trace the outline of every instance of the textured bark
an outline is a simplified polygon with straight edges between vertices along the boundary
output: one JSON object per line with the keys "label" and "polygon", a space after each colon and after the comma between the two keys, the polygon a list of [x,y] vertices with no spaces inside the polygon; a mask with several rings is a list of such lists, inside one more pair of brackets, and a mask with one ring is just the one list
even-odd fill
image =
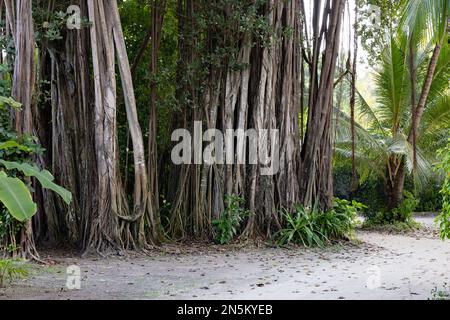
{"label": "textured bark", "polygon": [[15,113],[15,128],[18,133],[26,133],[33,134],[32,123],[32,111],[33,95],[35,84],[35,72],[34,49],[35,45],[34,38],[34,31],[32,15],[32,2],[24,0],[16,0],[17,17],[15,29],[15,57],[16,55],[13,77],[12,94],[15,99],[22,104],[22,110]]}
{"label": "textured bark", "polygon": [[[90,239],[90,246],[102,251],[105,247],[112,246],[118,248],[133,248],[140,247],[144,248],[149,244],[159,242],[159,228],[157,214],[154,210],[153,200],[149,193],[149,185],[144,151],[143,136],[138,120],[131,73],[116,1],[96,1],[88,0],[89,17],[92,24],[91,31],[92,58],[94,70],[95,102],[95,146],[97,155],[99,208]],[[117,117],[115,68],[116,52],[121,79],[128,123],[133,146],[134,164],[134,188],[132,209],[128,206],[120,176],[117,137]]]}
{"label": "textured bark", "polygon": [[128,211],[118,171],[116,100],[116,87],[114,55],[114,45],[112,37],[112,25],[111,16],[105,13],[105,6],[103,0],[94,1],[88,0],[89,19],[92,25],[90,34],[92,55],[95,95],[95,144],[97,168],[98,202],[98,210],[92,221],[92,230],[89,241],[89,246],[101,251],[107,250],[108,247],[119,248],[123,246],[120,240],[118,228],[119,223],[118,219],[119,215],[127,215]]}
{"label": "textured bark", "polygon": [[[345,1],[339,0],[328,0],[325,2],[321,28],[319,17],[320,13],[321,1],[315,1],[313,19],[313,59],[311,67],[310,99],[307,128],[304,143],[302,147],[302,164],[300,180],[300,188],[301,200],[304,205],[309,207],[317,205],[324,210],[331,208],[333,195],[331,126],[334,77],[339,44],[342,15]],[[323,35],[325,39],[325,48],[319,74],[319,53],[321,49]]]}
{"label": "textured bark", "polygon": [[[178,188],[173,201],[174,205],[171,218],[171,233],[181,237],[192,236],[199,237],[209,234],[212,219],[220,216],[224,207],[224,196],[234,194],[247,198],[247,207],[255,213],[249,217],[242,236],[249,237],[260,235],[269,235],[280,226],[278,210],[281,206],[291,208],[299,201],[298,175],[300,154],[299,128],[298,119],[301,90],[301,46],[299,42],[302,31],[299,17],[300,1],[268,1],[257,13],[265,19],[270,27],[274,31],[268,44],[250,32],[240,32],[232,27],[226,30],[219,30],[213,25],[208,29],[204,49],[211,53],[221,46],[236,49],[236,54],[223,61],[223,67],[211,67],[208,77],[199,80],[206,84],[206,91],[199,93],[196,88],[202,85],[194,81],[179,94],[179,100],[184,95],[188,95],[194,104],[185,108],[178,125],[185,128],[192,128],[192,120],[204,120],[205,129],[234,130],[262,130],[279,129],[281,137],[280,156],[281,157],[280,172],[273,176],[261,176],[260,165],[252,164],[243,165],[236,162],[241,155],[241,160],[249,160],[249,144],[224,146],[234,163],[191,165],[181,166],[178,177]],[[198,9],[192,1],[180,1],[180,55],[179,72],[180,82],[199,52],[194,49],[200,40],[196,37],[198,33],[193,17]],[[257,148],[258,152],[267,149],[269,154],[273,153],[270,139],[262,145],[252,146]],[[223,7],[224,20],[230,21],[233,10],[232,5]],[[287,29],[294,31],[292,35],[286,35],[281,32]],[[232,67],[232,62],[244,67],[236,69]],[[189,44],[184,39],[190,39]]]}
{"label": "textured bark", "polygon": [[[15,1],[17,11],[14,14],[14,7],[11,1],[6,2],[8,20],[10,25],[15,43],[15,60],[12,85],[12,95],[14,99],[22,104],[22,109],[13,113],[13,124],[18,134],[34,134],[33,127],[32,111],[33,97],[35,86],[35,69],[34,50],[35,46],[34,29],[32,15],[32,1],[22,0]],[[39,257],[35,248],[33,233],[33,225],[30,219],[25,225],[20,240],[21,254],[26,258],[33,258],[38,259]]]}
{"label": "textured bark", "polygon": [[[82,248],[86,248],[90,232],[91,216],[97,211],[96,165],[93,134],[94,117],[92,99],[88,49],[90,45],[88,28],[83,28],[79,30],[68,30],[64,40],[49,42],[47,50],[49,57],[45,56],[46,52],[41,53],[41,64],[50,61],[50,74],[46,75],[47,70],[41,70],[41,76],[44,80],[48,76],[51,84],[51,116],[52,130],[48,138],[48,120],[46,116],[48,108],[44,105],[37,110],[36,115],[39,125],[38,135],[40,140],[47,148],[49,155],[43,159],[43,166],[51,167],[57,182],[70,190],[73,196],[73,202],[69,207],[49,191],[42,190],[44,198],[44,205],[48,221],[50,241],[69,241],[76,244]],[[87,3],[81,0],[77,2],[83,15],[87,15]]]}
{"label": "textured bark", "polygon": [[[159,194],[158,169],[157,138],[157,85],[155,81],[152,81],[151,86],[151,99],[148,130],[148,167],[149,189],[149,195],[152,199],[153,212],[157,213],[159,210]],[[166,1],[158,1],[154,0],[152,3],[152,20],[151,35],[152,51],[150,65],[150,73],[156,77],[158,64],[158,56],[165,11]],[[159,223],[159,218],[156,218],[154,229]]]}

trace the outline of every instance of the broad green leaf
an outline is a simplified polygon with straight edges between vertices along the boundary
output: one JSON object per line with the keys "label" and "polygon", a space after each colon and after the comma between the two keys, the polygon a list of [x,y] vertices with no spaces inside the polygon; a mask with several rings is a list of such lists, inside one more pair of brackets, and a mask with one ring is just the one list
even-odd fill
{"label": "broad green leaf", "polygon": [[15,148],[26,152],[30,152],[31,150],[31,149],[13,140],[8,140],[10,141],[7,141],[0,143],[0,150],[5,150]]}
{"label": "broad green leaf", "polygon": [[30,192],[24,183],[20,179],[16,178],[8,177],[5,172],[1,171],[0,174],[0,200],[5,206],[13,217],[18,220],[22,222],[30,218],[35,214],[37,210],[37,206],[33,201]]}
{"label": "broad green leaf", "polygon": [[54,178],[50,172],[46,170],[41,170],[37,167],[26,163],[21,163],[5,161],[6,160],[0,160],[0,163],[4,165],[8,170],[15,169],[20,171],[26,176],[31,177],[35,177],[41,184],[43,188],[49,189],[55,192],[60,195],[67,204],[70,204],[72,200],[72,196],[71,192],[53,182]]}

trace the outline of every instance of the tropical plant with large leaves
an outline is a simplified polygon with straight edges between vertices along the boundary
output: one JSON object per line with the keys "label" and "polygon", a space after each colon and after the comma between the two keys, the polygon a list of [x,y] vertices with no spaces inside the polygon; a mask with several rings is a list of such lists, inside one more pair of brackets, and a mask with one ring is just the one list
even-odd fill
{"label": "tropical plant with large leaves", "polygon": [[[32,149],[14,139],[0,142],[0,201],[6,208],[11,215],[18,221],[23,222],[31,218],[37,212],[37,206],[33,201],[31,193],[25,182],[21,177],[34,177],[45,188],[51,190],[60,195],[67,204],[70,204],[72,197],[71,193],[67,190],[54,182],[54,178],[49,171],[40,169],[36,166],[22,161],[7,161],[3,158],[13,154],[27,154],[32,153]],[[18,110],[20,108],[20,104],[14,101],[12,98],[0,97],[0,111],[5,110],[7,105]]]}
{"label": "tropical plant with large leaves", "polygon": [[[410,137],[414,120],[413,102],[418,94],[416,89],[424,86],[427,80],[430,60],[430,49],[433,44],[429,41],[424,41],[424,37],[416,37],[413,41],[413,50],[410,50],[411,38],[400,28],[398,33],[391,37],[390,43],[384,49],[380,65],[374,74],[374,87],[375,103],[370,103],[359,91],[356,129],[357,145],[356,155],[360,179],[363,180],[371,174],[376,174],[384,179],[388,201],[386,208],[388,212],[400,205],[403,197],[403,187],[406,174],[413,174],[418,187],[422,186],[427,179],[433,176],[432,164],[436,162],[436,150],[445,145],[450,125],[450,94],[449,90],[450,64],[450,48],[446,43],[441,48],[426,101],[416,135],[417,145],[413,145]],[[347,158],[351,155],[350,119],[345,113],[340,112],[337,119],[336,156]],[[411,70],[415,71],[415,86],[411,80]]]}

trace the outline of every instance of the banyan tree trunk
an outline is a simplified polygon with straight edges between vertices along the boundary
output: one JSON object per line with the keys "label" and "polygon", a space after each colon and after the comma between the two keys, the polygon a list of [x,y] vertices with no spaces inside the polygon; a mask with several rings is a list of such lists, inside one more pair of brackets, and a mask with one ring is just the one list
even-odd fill
{"label": "banyan tree trunk", "polygon": [[[138,120],[134,93],[130,69],[117,5],[116,1],[88,0],[88,9],[91,25],[91,44],[94,73],[95,99],[95,144],[98,175],[98,214],[94,221],[94,226],[91,232],[90,245],[100,250],[105,246],[112,246],[120,248],[128,248],[143,247],[159,241],[159,229],[157,212],[154,212],[153,198],[149,194],[149,188],[142,132]],[[128,125],[133,146],[134,166],[135,171],[133,201],[131,209],[128,205],[120,177],[117,135],[116,78],[115,71],[116,53],[118,66],[122,82]]]}
{"label": "banyan tree trunk", "polygon": [[[82,248],[87,246],[91,223],[91,215],[95,215],[97,209],[96,164],[94,145],[94,117],[92,101],[89,61],[89,29],[83,28],[79,30],[68,30],[65,36],[65,40],[50,42],[47,49],[49,57],[43,56],[42,63],[48,60],[50,65],[49,79],[51,84],[51,136],[45,139],[48,124],[45,114],[50,112],[41,105],[41,115],[36,117],[43,120],[40,124],[39,139],[52,148],[47,147],[52,170],[58,183],[69,189],[73,196],[73,202],[69,207],[50,192],[43,190],[48,222],[50,240],[57,241],[68,240]],[[87,15],[87,4],[83,1],[78,1],[82,15]],[[42,77],[46,76],[43,69]]]}
{"label": "banyan tree trunk", "polygon": [[[311,207],[316,205],[323,210],[331,209],[333,196],[332,161],[332,131],[331,133],[334,77],[339,44],[342,16],[345,0],[326,0],[323,11],[322,19],[320,19],[320,1],[315,2],[313,17],[314,39],[310,89],[310,102],[307,127],[302,152],[302,162],[300,186],[301,202],[306,206]],[[325,49],[319,70],[319,54],[321,50],[323,36],[325,40]],[[323,25],[319,26],[321,20]]]}
{"label": "banyan tree trunk", "polygon": [[[14,2],[10,1],[6,1],[7,14],[9,22],[15,42],[15,60],[12,85],[12,95],[14,99],[22,104],[22,109],[13,113],[13,124],[18,134],[34,134],[32,113],[33,95],[35,87],[35,61],[34,57],[35,53],[35,45],[34,30],[32,14],[32,2],[25,0],[17,0],[14,8]],[[25,258],[39,258],[35,247],[33,233],[32,221],[28,219],[22,232],[20,241],[21,253]]]}
{"label": "banyan tree trunk", "polygon": [[[222,67],[210,66],[208,77],[199,80],[206,84],[206,89],[199,93],[196,89],[198,82],[191,83],[180,92],[179,99],[189,94],[189,101],[195,101],[195,105],[184,108],[177,126],[192,129],[194,120],[202,120],[206,129],[218,129],[225,135],[227,130],[243,130],[251,129],[268,134],[268,139],[259,141],[256,146],[234,140],[236,144],[222,146],[225,152],[224,163],[183,165],[179,167],[178,188],[173,201],[174,207],[171,218],[172,233],[182,237],[191,235],[197,237],[205,233],[198,231],[211,229],[211,219],[219,217],[224,209],[224,196],[234,194],[246,198],[248,208],[256,214],[250,216],[245,226],[244,236],[270,235],[272,230],[280,226],[278,210],[281,206],[291,208],[299,201],[298,177],[300,154],[298,115],[300,105],[301,63],[300,44],[301,27],[299,18],[300,0],[286,1],[268,1],[256,14],[264,18],[274,31],[267,44],[250,32],[241,32],[237,30],[219,30],[214,24],[207,29],[204,50],[213,52],[215,46],[232,47],[237,53],[227,59]],[[195,44],[185,42],[187,38],[196,43],[198,31],[195,26],[195,2],[180,0],[180,49],[179,78],[186,74],[190,64],[196,60]],[[274,174],[263,174],[262,165],[257,163],[248,163],[250,147],[259,155],[266,153],[268,157],[280,157],[279,169],[274,162]],[[221,12],[226,20],[232,20],[233,8],[225,5]],[[277,146],[277,137],[272,130],[278,130],[281,146]],[[294,29],[293,36],[282,33],[286,29]],[[231,62],[243,68],[232,68]]]}
{"label": "banyan tree trunk", "polygon": [[[91,27],[84,26],[79,30],[62,30],[63,40],[44,41],[40,45],[40,79],[48,81],[51,93],[51,103],[41,102],[40,107],[35,110],[36,133],[46,149],[46,156],[38,159],[42,166],[51,167],[57,182],[70,190],[73,195],[73,203],[68,207],[50,192],[38,189],[41,199],[38,206],[43,210],[49,241],[69,241],[86,250],[93,249],[103,253],[111,249],[142,248],[159,241],[159,219],[150,194],[142,132],[138,120],[132,81],[116,1],[97,1],[77,0],[76,4],[80,7],[82,16],[89,16]],[[117,138],[116,61],[122,82],[128,124],[133,144],[135,178],[134,190],[131,207],[123,189],[119,169],[119,148]],[[51,131],[47,126],[51,122]]]}

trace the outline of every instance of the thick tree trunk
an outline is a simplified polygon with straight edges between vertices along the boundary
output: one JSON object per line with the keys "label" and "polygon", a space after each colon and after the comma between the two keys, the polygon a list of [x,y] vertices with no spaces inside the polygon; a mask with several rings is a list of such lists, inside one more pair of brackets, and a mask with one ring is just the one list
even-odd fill
{"label": "thick tree trunk", "polygon": [[[50,240],[57,241],[69,241],[76,244],[82,248],[86,248],[90,232],[91,218],[97,210],[97,201],[96,164],[93,135],[94,123],[94,115],[91,100],[91,86],[89,62],[89,31],[85,27],[80,30],[68,30],[65,34],[65,40],[49,42],[47,49],[51,63],[51,70],[50,75],[46,75],[47,70],[41,70],[41,77],[45,80],[48,76],[51,84],[51,121],[52,125],[51,136],[47,138],[48,132],[48,121],[45,115],[49,111],[44,104],[39,108],[40,112],[36,117],[39,122],[39,140],[46,143],[48,156],[42,160],[45,167],[47,161],[51,162],[52,171],[58,183],[69,189],[73,196],[73,202],[69,208],[50,192],[42,190],[44,197],[44,204],[47,214]],[[85,1],[78,1],[82,15],[87,15],[87,6]],[[46,60],[45,52],[41,52],[43,64]]]}
{"label": "thick tree trunk", "polygon": [[[32,2],[27,0],[16,0],[15,5],[17,12],[14,14],[14,7],[12,1],[6,1],[7,15],[15,42],[15,59],[12,88],[12,95],[14,99],[22,104],[22,109],[13,113],[13,124],[18,134],[33,134],[33,124],[32,111],[33,97],[35,86],[35,45],[34,30],[32,14]],[[32,221],[27,221],[25,225],[22,233],[20,242],[22,255],[26,258],[39,258],[35,248],[32,225]]]}
{"label": "thick tree trunk", "polygon": [[116,87],[114,53],[114,45],[112,37],[112,23],[110,14],[105,9],[104,0],[87,0],[88,5],[89,19],[91,24],[91,42],[95,97],[95,144],[97,168],[98,202],[98,210],[93,218],[93,223],[88,246],[94,248],[99,252],[112,248],[119,249],[123,247],[119,233],[119,215],[128,215],[128,206],[125,200],[118,170],[116,102]]}
{"label": "thick tree trunk", "polygon": [[[125,248],[145,247],[150,244],[159,242],[159,219],[157,214],[154,210],[153,198],[149,192],[149,186],[144,149],[143,135],[139,124],[130,68],[116,1],[88,0],[89,17],[92,24],[91,31],[92,58],[94,70],[95,100],[95,142],[97,154],[99,210],[91,233],[90,246],[102,252],[106,247]],[[134,189],[132,209],[130,210],[120,178],[117,133],[117,128],[115,58],[116,53],[121,78],[127,117],[133,147],[134,165]]]}
{"label": "thick tree trunk", "polygon": [[342,15],[345,1],[341,0],[328,0],[325,5],[322,20],[323,25],[321,30],[325,33],[325,50],[322,61],[319,81],[318,59],[322,44],[322,32],[320,32],[319,19],[320,1],[316,2],[314,8],[314,42],[310,94],[310,102],[307,129],[302,151],[302,166],[300,180],[301,201],[306,207],[311,207],[317,204],[319,208],[325,210],[331,208],[333,195],[331,127],[334,78],[340,35]]}

